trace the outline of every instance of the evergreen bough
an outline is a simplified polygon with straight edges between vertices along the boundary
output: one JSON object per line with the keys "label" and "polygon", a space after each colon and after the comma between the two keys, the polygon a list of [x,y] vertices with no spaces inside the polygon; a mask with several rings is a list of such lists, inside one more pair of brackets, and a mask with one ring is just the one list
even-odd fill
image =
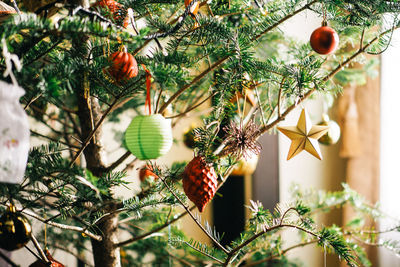
{"label": "evergreen bough", "polygon": [[[48,224],[47,237],[49,247],[65,250],[84,262],[91,250],[95,266],[119,266],[121,250],[124,249],[123,266],[141,266],[144,255],[149,252],[154,254],[153,266],[202,266],[208,264],[219,266],[253,266],[267,262],[274,266],[296,266],[284,256],[289,250],[315,243],[325,251],[335,253],[350,266],[370,265],[361,243],[386,247],[398,254],[400,247],[397,242],[380,239],[381,232],[365,228],[362,217],[367,216],[377,219],[383,216],[377,207],[366,204],[362,197],[345,185],[342,191],[327,193],[295,190],[293,202],[286,205],[278,205],[275,211],[265,210],[259,202],[252,202],[250,219],[244,232],[228,246],[221,245],[221,234],[198,216],[184,194],[180,182],[184,164],[177,163],[169,167],[152,166],[159,179],[148,183],[140,193],[130,199],[120,200],[113,195],[114,188],[125,185],[127,173],[134,160],[122,171],[114,171],[131,156],[128,151],[111,165],[105,165],[102,158],[101,136],[102,124],[107,121],[116,121],[125,110],[132,109],[140,114],[145,101],[145,73],[141,71],[138,76],[123,84],[117,84],[106,78],[102,70],[109,66],[108,55],[124,43],[140,64],[145,64],[154,78],[152,98],[158,113],[168,110],[175,123],[210,99],[213,111],[202,117],[204,125],[196,129],[195,151],[214,164],[220,179],[219,187],[226,181],[240,153],[227,153],[223,129],[233,121],[255,122],[259,128],[254,139],[270,131],[300,103],[316,93],[335,96],[346,83],[363,82],[366,75],[372,73],[376,60],[366,59],[365,54],[382,54],[390,44],[392,34],[399,26],[400,1],[394,0],[371,0],[365,1],[343,0],[258,0],[202,1],[202,11],[193,19],[189,11],[195,0],[186,9],[182,0],[119,0],[125,7],[133,9],[135,20],[143,22],[135,35],[88,7],[88,1],[57,1],[37,10],[37,14],[46,14],[46,9],[58,9],[56,19],[24,12],[0,24],[0,36],[9,51],[20,58],[24,68],[15,74],[19,84],[27,91],[22,101],[27,112],[46,132],[32,130],[31,134],[48,143],[31,149],[24,182],[19,185],[0,184],[0,198],[3,209],[11,199],[20,211],[32,219]],[[323,57],[313,53],[309,45],[292,39],[278,28],[294,16],[307,10],[327,19],[340,35],[340,47],[335,56]],[[314,222],[315,215],[348,203],[352,204],[360,215],[345,226],[317,226]],[[215,244],[211,246],[187,238],[176,224],[187,213]],[[255,90],[258,104],[245,116],[238,117],[237,110],[244,109],[244,102],[230,100],[250,86]],[[288,227],[302,232],[301,243],[285,248],[280,232]],[[355,62],[366,63],[363,69],[345,69]],[[4,57],[0,57],[0,72],[7,68]],[[130,238],[119,240],[118,231],[130,234]],[[399,231],[398,225],[387,231]]]}

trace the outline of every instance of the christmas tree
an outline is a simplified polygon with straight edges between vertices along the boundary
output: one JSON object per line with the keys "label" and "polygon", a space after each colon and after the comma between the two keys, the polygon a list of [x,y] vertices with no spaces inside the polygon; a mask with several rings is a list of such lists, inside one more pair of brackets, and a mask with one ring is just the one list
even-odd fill
{"label": "christmas tree", "polygon": [[[30,135],[41,139],[45,143],[31,147],[23,180],[15,183],[0,182],[1,214],[0,244],[3,249],[14,250],[32,241],[36,247],[39,267],[49,262],[62,267],[45,251],[44,247],[68,250],[82,262],[94,262],[94,266],[142,266],[142,256],[150,251],[154,255],[153,266],[238,266],[243,263],[247,266],[294,266],[284,255],[292,249],[315,243],[325,251],[335,253],[350,266],[368,265],[368,258],[359,242],[388,247],[395,251],[399,250],[396,242],[379,240],[379,231],[364,229],[362,223],[354,221],[345,227],[315,225],[315,214],[349,203],[363,215],[378,219],[382,213],[345,185],[343,191],[327,193],[295,190],[293,203],[277,205],[275,212],[267,210],[257,201],[252,202],[250,219],[244,232],[229,245],[221,245],[221,234],[200,217],[200,213],[225,182],[238,162],[260,152],[257,139],[264,134],[273,134],[273,130],[299,104],[316,94],[335,96],[346,83],[350,83],[369,73],[374,66],[366,54],[379,55],[390,45],[391,33],[399,27],[400,2],[396,0],[320,0],[189,1],[175,0],[103,0],[99,1],[75,0],[37,1],[1,3],[0,37],[1,43],[0,71],[5,74],[2,87],[10,92],[20,85],[26,92],[20,101],[31,122]],[[202,123],[187,137],[195,155],[192,161],[165,166],[157,163],[157,158],[166,154],[173,143],[171,129],[183,118],[197,115],[197,110],[208,110],[201,114]],[[322,26],[313,33],[309,43],[302,43],[287,36],[279,27],[294,16],[307,11],[315,13],[321,20]],[[118,122],[125,113],[134,114],[125,134],[112,132],[126,152],[113,162],[106,164],[104,148],[103,125],[108,122]],[[305,112],[302,125],[280,129],[293,140],[299,140],[291,130],[301,131],[302,141],[295,141],[289,158],[304,149],[318,157],[316,139],[326,133],[326,128],[309,128]],[[128,185],[126,178],[142,160],[147,165],[141,170],[142,190],[127,200],[114,195],[115,188]],[[189,216],[210,239],[211,245],[187,238],[177,224],[185,214]],[[286,248],[280,234],[283,229],[297,229],[302,235],[302,242]],[[31,234],[27,219],[41,223],[43,231],[37,235]],[[365,64],[362,70],[346,69],[356,62]],[[18,232],[8,230],[6,222],[16,224]],[[16,144],[12,140],[4,145],[10,149]]]}

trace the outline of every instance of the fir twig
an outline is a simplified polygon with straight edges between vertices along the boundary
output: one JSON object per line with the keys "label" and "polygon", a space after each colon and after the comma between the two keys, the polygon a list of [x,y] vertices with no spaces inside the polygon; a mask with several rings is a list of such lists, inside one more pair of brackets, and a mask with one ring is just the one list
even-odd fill
{"label": "fir twig", "polygon": [[[340,64],[321,80],[324,82],[326,82],[330,79],[336,74],[344,67],[351,63],[354,59],[366,51],[366,49],[382,37],[387,34],[393,30],[395,30],[392,28],[383,32],[379,35],[374,38],[363,47],[353,54]],[[261,135],[269,130],[273,127],[277,125],[280,121],[284,120],[287,115],[300,103],[307,99],[315,92],[316,88],[316,86],[308,91],[294,104],[290,106],[278,117],[272,122],[264,127],[260,128],[260,135]]]}
{"label": "fir twig", "polygon": [[42,222],[55,227],[65,230],[69,230],[79,232],[84,234],[95,240],[100,241],[102,240],[102,237],[99,235],[94,234],[87,230],[81,227],[74,226],[57,223],[50,221],[48,221],[40,216],[30,211],[26,210],[25,210],[21,212]]}
{"label": "fir twig", "polygon": [[229,58],[229,56],[225,56],[223,57],[217,61],[211,66],[205,70],[193,79],[192,81],[181,88],[173,95],[169,98],[167,102],[162,106],[160,108],[158,112],[161,113],[177,98],[185,91],[191,87],[199,81],[206,75],[213,70],[217,68]]}
{"label": "fir twig", "polygon": [[73,251],[64,246],[61,246],[54,243],[51,244],[51,245],[53,248],[61,250],[73,256],[77,259],[78,259],[85,264],[85,266],[93,267],[93,265],[87,261],[84,257]]}
{"label": "fir twig", "polygon": [[259,34],[252,38],[253,41],[257,40],[261,37],[286,21],[292,17],[300,13],[305,10],[309,9],[312,5],[318,2],[319,1],[316,0],[312,1],[302,7],[298,9],[294,12],[286,16],[274,24],[269,27]]}
{"label": "fir twig", "polygon": [[245,264],[243,267],[250,267],[258,265],[272,260],[276,258],[280,257],[284,255],[288,252],[292,250],[297,248],[306,246],[312,244],[314,244],[318,242],[318,238],[313,240],[296,244],[283,250],[276,254],[274,254],[266,258],[251,262]]}
{"label": "fir twig", "polygon": [[83,144],[79,150],[76,154],[74,158],[71,160],[70,167],[74,164],[84,150],[89,144],[93,137],[100,128],[108,114],[113,110],[114,106],[115,106],[118,104],[119,98],[117,97],[108,108],[104,113],[91,132],[83,143]]}
{"label": "fir twig", "polygon": [[201,223],[193,214],[188,207],[176,194],[170,187],[165,180],[161,177],[160,178],[160,179],[164,184],[167,189],[171,192],[181,205],[183,207],[193,220],[199,227],[214,243],[217,247],[221,249],[224,253],[229,254],[229,251],[223,246],[212,236],[211,236]]}
{"label": "fir twig", "polygon": [[[177,216],[173,219],[154,229],[144,234],[134,237],[131,238],[121,242],[117,243],[116,246],[121,247],[145,238],[151,235],[152,234],[160,231],[177,221],[183,217],[187,214],[187,211],[184,212]],[[192,207],[187,210],[192,211],[197,207],[193,205]]]}
{"label": "fir twig", "polygon": [[123,162],[131,155],[133,154],[129,151],[126,151],[123,155],[114,162],[107,167],[105,171],[106,172],[112,171],[113,170],[119,166]]}
{"label": "fir twig", "polygon": [[194,250],[195,250],[200,253],[207,257],[208,257],[221,264],[225,263],[224,262],[220,260],[206,252],[201,250],[202,249],[199,249],[195,246],[194,246],[188,242],[184,242],[184,244],[185,244]]}
{"label": "fir twig", "polygon": [[81,147],[79,146],[67,143],[59,139],[53,138],[47,135],[44,135],[33,130],[30,131],[32,135],[40,137],[51,141],[65,145],[69,147],[78,149]]}
{"label": "fir twig", "polygon": [[193,110],[197,108],[206,102],[214,96],[215,96],[216,93],[212,93],[214,94],[211,94],[207,97],[198,103],[190,107],[189,107],[184,111],[176,115],[171,116],[169,117],[165,117],[169,119],[176,118],[184,116]]}
{"label": "fir twig", "polygon": [[33,234],[31,234],[31,240],[42,259],[45,263],[49,263],[50,262],[46,256],[44,252],[39,243]]}

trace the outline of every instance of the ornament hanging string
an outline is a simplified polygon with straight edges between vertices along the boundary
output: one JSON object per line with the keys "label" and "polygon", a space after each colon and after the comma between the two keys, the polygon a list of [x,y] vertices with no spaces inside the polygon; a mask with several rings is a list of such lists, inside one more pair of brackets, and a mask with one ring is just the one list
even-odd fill
{"label": "ornament hanging string", "polygon": [[146,94],[145,107],[148,106],[149,111],[149,115],[151,115],[151,98],[150,94],[151,80],[151,76],[150,71],[146,68],[144,64],[141,64],[143,68],[146,73]]}

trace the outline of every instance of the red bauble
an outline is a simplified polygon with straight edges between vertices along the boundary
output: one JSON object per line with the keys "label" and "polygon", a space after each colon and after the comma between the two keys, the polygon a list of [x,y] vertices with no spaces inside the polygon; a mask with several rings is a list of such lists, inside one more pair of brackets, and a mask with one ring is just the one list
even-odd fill
{"label": "red bauble", "polygon": [[196,205],[200,212],[202,212],[207,203],[212,199],[215,194],[218,185],[217,178],[214,168],[205,162],[204,158],[198,156],[193,159],[189,163],[186,167],[183,173],[183,179],[182,181],[184,190],[188,198]]}
{"label": "red bauble", "polygon": [[139,177],[142,182],[146,180],[148,178],[154,178],[154,180],[158,178],[158,177],[153,171],[153,169],[151,165],[147,165],[143,167],[142,167],[139,172]]}
{"label": "red bauble", "polygon": [[136,61],[132,54],[129,53],[124,51],[119,51],[114,53],[110,56],[110,60],[112,63],[111,65],[108,69],[108,73],[114,78],[116,82],[119,82],[123,80],[127,80],[137,76],[138,72],[138,66]]}
{"label": "red bauble", "polygon": [[65,267],[64,265],[54,259],[51,255],[48,250],[46,250],[46,254],[47,258],[50,262],[50,265],[46,264],[47,263],[41,260],[38,260],[28,266],[31,267]]}
{"label": "red bauble", "polygon": [[322,26],[318,28],[311,34],[310,41],[311,47],[312,47],[314,51],[320,54],[325,55],[332,53],[337,49],[339,42],[339,37],[335,30],[330,27],[326,26]]}
{"label": "red bauble", "polygon": [[110,13],[111,13],[116,24],[121,25],[125,28],[127,28],[129,23],[129,18],[127,10],[123,5],[119,3],[114,0],[101,0],[96,2],[93,6],[94,7],[99,7],[108,9]]}

